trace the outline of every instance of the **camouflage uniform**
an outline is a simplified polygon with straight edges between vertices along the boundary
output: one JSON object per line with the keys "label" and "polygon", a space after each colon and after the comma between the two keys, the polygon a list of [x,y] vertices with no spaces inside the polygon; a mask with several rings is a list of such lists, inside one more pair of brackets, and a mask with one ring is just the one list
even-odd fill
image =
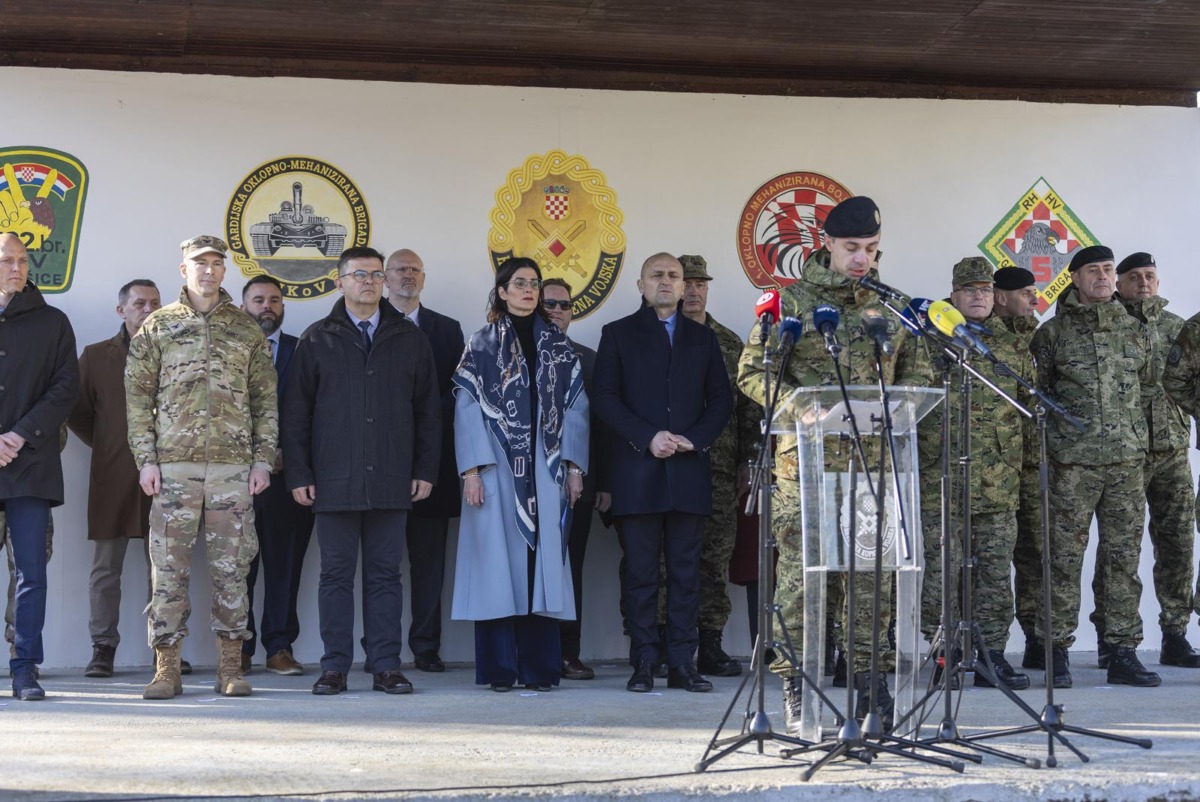
{"label": "camouflage uniform", "polygon": [[[735,413],[710,449],[713,486],[713,514],[707,519],[700,565],[701,581],[698,625],[700,629],[722,631],[731,613],[731,606],[727,590],[729,565],[736,539],[738,498],[737,476],[739,467],[753,459],[761,436],[762,407],[741,392],[735,392]],[[715,333],[732,385],[736,386],[738,363],[742,353],[743,339],[706,313],[706,323]]]}
{"label": "camouflage uniform", "polygon": [[[1051,460],[1051,586],[1052,640],[1055,647],[1071,647],[1078,620],[1082,564],[1093,514],[1097,517],[1104,578],[1107,640],[1115,647],[1135,648],[1143,637],[1139,610],[1141,583],[1138,574],[1141,535],[1145,519],[1143,472],[1148,434],[1141,393],[1151,387],[1151,348],[1147,330],[1116,301],[1083,305],[1073,284],[1059,297],[1057,313],[1035,333],[1032,346],[1040,388],[1087,426],[1082,433],[1056,416],[1049,420],[1047,436]],[[1042,616],[1039,610],[1037,635],[1043,639]]]}
{"label": "camouflage uniform", "polygon": [[[1017,537],[1013,555],[1015,611],[1016,619],[1029,640],[1034,634],[1042,581],[1041,550],[1042,530],[1039,471],[1040,451],[1036,421],[1028,418],[1022,418],[1022,438],[1023,456],[1019,484],[1019,500],[1016,519]],[[1033,366],[1030,345],[1039,323],[1035,317],[993,317],[991,322],[1001,325],[1018,339],[1021,357],[1033,376]]]}
{"label": "camouflage uniform", "polygon": [[[1149,432],[1149,447],[1144,470],[1145,493],[1149,508],[1149,532],[1154,556],[1153,579],[1160,610],[1159,622],[1162,632],[1184,633],[1188,625],[1193,604],[1192,582],[1195,494],[1187,450],[1190,428],[1186,414],[1167,397],[1162,385],[1163,370],[1170,350],[1183,325],[1183,319],[1164,309],[1168,302],[1162,296],[1146,299],[1120,299],[1128,313],[1145,325],[1150,338],[1152,357],[1152,382],[1142,399]],[[1093,580],[1095,608],[1090,618],[1100,634],[1106,633],[1103,574],[1097,570]]]}
{"label": "camouflage uniform", "polygon": [[150,646],[171,646],[187,635],[189,570],[192,547],[202,522],[205,528],[208,561],[213,583],[212,629],[230,639],[248,640],[245,576],[258,547],[247,480],[252,466],[269,471],[274,460],[278,432],[275,370],[265,338],[256,323],[235,306],[223,288],[218,304],[204,316],[191,307],[185,286],[178,301],[152,313],[131,341],[125,376],[129,440],[137,467],[159,465],[163,488],[152,504],[150,551],[153,590],[148,623]]}
{"label": "camouflage uniform", "polygon": [[[1184,322],[1168,354],[1162,376],[1162,385],[1167,395],[1186,415],[1200,419],[1200,313]],[[1194,611],[1200,615],[1200,568],[1197,568],[1198,582],[1193,598]],[[1196,525],[1200,527],[1200,493],[1198,493],[1195,512]],[[1200,438],[1196,444],[1200,448]]]}
{"label": "camouflage uniform", "polygon": [[[844,347],[839,358],[846,384],[875,384],[874,345],[862,328],[862,312],[869,307],[887,316],[871,291],[859,290],[851,280],[829,269],[829,253],[823,247],[806,261],[799,279],[782,291],[782,314],[809,322],[816,306],[829,303],[841,311],[837,337]],[[773,525],[779,551],[775,598],[794,642],[799,644],[803,623],[803,571],[798,454],[795,435],[779,435],[776,448],[776,492],[773,498]],[[780,391],[781,399],[797,387],[836,386],[836,375],[821,335],[810,328],[796,341]],[[893,327],[895,355],[884,358],[885,381],[891,384],[929,384],[928,365],[903,331]],[[870,638],[874,576],[866,571],[855,578],[856,628],[854,672],[870,669]],[[756,327],[740,359],[738,388],[759,403],[765,403],[761,343]],[[826,441],[826,470],[847,470],[851,447],[841,441]],[[884,580],[880,629],[885,633],[891,620],[892,582]],[[868,437],[864,442],[871,467],[878,463],[878,441]],[[795,670],[781,660],[771,669],[785,676],[795,676]],[[895,654],[881,655],[881,664],[888,669]],[[877,280],[878,272],[872,269],[869,275]]]}

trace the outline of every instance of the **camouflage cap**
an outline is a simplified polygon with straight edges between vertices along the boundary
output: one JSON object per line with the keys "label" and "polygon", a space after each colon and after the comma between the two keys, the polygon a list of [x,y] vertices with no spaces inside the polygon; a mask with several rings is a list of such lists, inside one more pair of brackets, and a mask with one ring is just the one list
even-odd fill
{"label": "camouflage cap", "polygon": [[994,283],[993,270],[989,261],[983,257],[973,256],[964,258],[954,265],[952,276],[952,285],[956,289],[968,284],[979,283]]}
{"label": "camouflage cap", "polygon": [[215,253],[223,257],[227,255],[228,247],[224,241],[217,237],[206,235],[200,235],[184,241],[180,245],[184,258],[189,258],[210,252]]}
{"label": "camouflage cap", "polygon": [[690,280],[697,279],[710,281],[714,278],[707,271],[707,266],[706,261],[702,256],[694,255],[683,255],[677,258],[683,267],[683,276],[685,280]]}

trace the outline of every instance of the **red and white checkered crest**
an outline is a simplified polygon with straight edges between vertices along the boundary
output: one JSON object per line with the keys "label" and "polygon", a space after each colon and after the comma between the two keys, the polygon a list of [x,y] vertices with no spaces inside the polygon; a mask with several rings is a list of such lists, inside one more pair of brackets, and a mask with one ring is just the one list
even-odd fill
{"label": "red and white checkered crest", "polygon": [[559,221],[567,217],[569,213],[569,203],[570,197],[566,194],[545,194],[544,213],[548,218],[555,221]]}

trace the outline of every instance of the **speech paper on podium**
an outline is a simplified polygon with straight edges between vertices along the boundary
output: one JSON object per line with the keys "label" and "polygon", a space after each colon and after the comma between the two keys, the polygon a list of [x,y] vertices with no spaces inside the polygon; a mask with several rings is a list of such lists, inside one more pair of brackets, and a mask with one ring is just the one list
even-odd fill
{"label": "speech paper on podium", "polygon": [[[878,434],[882,427],[882,402],[853,399],[850,402],[849,413],[854,415],[860,433]],[[846,403],[838,402],[824,412],[820,419],[823,434],[827,436],[833,434],[851,434]],[[895,426],[897,424],[898,412],[901,407],[901,401],[889,401],[888,407]]]}

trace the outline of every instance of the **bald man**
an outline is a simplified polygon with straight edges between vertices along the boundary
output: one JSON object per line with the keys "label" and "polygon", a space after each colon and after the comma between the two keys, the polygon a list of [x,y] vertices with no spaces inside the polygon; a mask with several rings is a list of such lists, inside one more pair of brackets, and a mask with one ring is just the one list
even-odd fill
{"label": "bald man", "polygon": [[412,621],[407,642],[414,655],[416,668],[424,672],[441,672],[445,669],[440,654],[442,612],[441,607],[448,525],[450,519],[458,517],[460,509],[459,480],[456,471],[453,418],[454,404],[451,389],[451,378],[464,350],[464,335],[458,322],[423,305],[420,301],[426,278],[425,266],[418,254],[409,249],[399,249],[388,258],[385,269],[389,303],[412,321],[427,337],[433,351],[442,410],[442,452],[439,477],[429,498],[415,503],[407,522],[407,544],[411,569],[410,585]]}

